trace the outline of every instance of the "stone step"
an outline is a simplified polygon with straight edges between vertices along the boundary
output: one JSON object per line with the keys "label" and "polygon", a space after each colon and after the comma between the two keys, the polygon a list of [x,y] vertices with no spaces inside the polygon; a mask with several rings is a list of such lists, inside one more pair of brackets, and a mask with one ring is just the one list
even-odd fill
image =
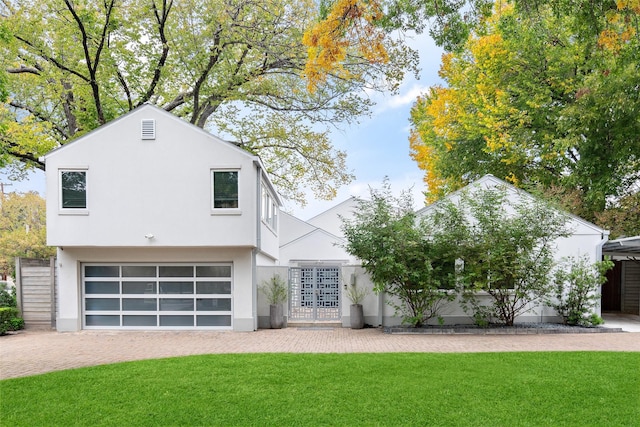
{"label": "stone step", "polygon": [[287,328],[316,328],[320,329],[333,328],[342,328],[342,323],[335,321],[287,321]]}

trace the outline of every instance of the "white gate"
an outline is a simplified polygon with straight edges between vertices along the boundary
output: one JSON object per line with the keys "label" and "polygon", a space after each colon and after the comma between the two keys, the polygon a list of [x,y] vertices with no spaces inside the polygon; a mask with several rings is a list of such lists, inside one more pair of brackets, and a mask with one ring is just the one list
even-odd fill
{"label": "white gate", "polygon": [[290,296],[289,319],[294,321],[298,320],[313,321],[341,321],[340,298],[341,292],[340,267],[303,267],[289,269],[289,282]]}

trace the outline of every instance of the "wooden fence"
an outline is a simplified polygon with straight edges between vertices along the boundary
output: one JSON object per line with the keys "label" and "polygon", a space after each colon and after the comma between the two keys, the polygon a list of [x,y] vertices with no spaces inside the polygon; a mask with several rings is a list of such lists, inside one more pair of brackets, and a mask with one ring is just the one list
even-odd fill
{"label": "wooden fence", "polygon": [[18,307],[25,322],[25,327],[39,327],[54,328],[56,316],[55,293],[55,257],[48,259],[38,259],[16,258],[16,286]]}

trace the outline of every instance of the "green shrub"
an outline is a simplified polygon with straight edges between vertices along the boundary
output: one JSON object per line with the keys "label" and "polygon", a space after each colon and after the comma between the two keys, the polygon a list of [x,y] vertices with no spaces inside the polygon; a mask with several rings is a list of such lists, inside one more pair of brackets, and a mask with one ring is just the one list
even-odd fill
{"label": "green shrub", "polygon": [[12,286],[11,291],[4,289],[0,290],[0,307],[17,307],[17,303],[16,288]]}
{"label": "green shrub", "polygon": [[585,257],[579,258],[570,257],[563,260],[555,274],[555,299],[548,301],[549,306],[554,307],[566,325],[594,326],[603,323],[602,319],[592,311],[600,299],[599,288],[606,280],[605,272],[613,267],[613,263],[609,260],[592,263]]}
{"label": "green shrub", "polygon": [[17,308],[11,307],[0,307],[0,335],[5,335],[7,331],[10,331],[22,329],[24,327],[24,323],[23,319],[19,317],[19,313]]}
{"label": "green shrub", "polygon": [[15,317],[10,320],[10,330],[17,331],[15,330],[20,330],[24,328],[24,319],[20,317]]}

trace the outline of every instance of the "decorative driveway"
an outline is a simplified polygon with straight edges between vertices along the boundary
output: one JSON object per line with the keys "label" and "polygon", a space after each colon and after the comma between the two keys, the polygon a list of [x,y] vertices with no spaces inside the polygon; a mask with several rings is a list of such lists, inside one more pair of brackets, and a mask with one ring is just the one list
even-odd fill
{"label": "decorative driveway", "polygon": [[85,331],[70,333],[61,333],[50,331],[26,330],[0,338],[0,379],[26,376],[67,369],[126,361],[203,354],[242,353],[345,353],[361,352],[366,353],[391,352],[503,352],[526,351],[625,351],[640,352],[640,332],[561,334],[490,335],[419,335],[385,334],[379,329],[352,330],[345,328],[287,328],[279,330],[261,330],[254,332],[167,331],[149,332],[127,331]]}

